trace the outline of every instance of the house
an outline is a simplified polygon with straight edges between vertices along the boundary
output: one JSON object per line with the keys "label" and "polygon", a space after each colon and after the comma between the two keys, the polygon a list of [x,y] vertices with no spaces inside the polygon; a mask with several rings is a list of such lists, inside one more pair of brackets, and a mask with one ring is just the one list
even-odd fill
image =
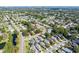
{"label": "house", "polygon": [[73,51],[67,48],[62,48],[64,52],[65,51],[67,53],[72,53]]}
{"label": "house", "polygon": [[79,38],[76,39],[72,41],[72,46],[76,46],[79,45]]}

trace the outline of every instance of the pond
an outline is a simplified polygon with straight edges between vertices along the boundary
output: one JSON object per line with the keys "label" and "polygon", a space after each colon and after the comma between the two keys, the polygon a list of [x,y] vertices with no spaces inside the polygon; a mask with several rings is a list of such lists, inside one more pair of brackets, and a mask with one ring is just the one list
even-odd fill
{"label": "pond", "polygon": [[6,42],[0,44],[0,49],[3,49],[5,46]]}
{"label": "pond", "polygon": [[12,34],[13,38],[13,44],[15,47],[16,43],[17,34]]}

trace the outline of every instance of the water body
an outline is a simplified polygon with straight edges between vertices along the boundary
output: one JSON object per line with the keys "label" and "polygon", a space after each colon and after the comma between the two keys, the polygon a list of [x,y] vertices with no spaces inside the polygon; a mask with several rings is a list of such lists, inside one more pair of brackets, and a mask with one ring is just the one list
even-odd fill
{"label": "water body", "polygon": [[6,43],[6,42],[0,44],[0,49],[3,49]]}
{"label": "water body", "polygon": [[13,38],[13,44],[15,47],[16,43],[17,34],[12,34]]}

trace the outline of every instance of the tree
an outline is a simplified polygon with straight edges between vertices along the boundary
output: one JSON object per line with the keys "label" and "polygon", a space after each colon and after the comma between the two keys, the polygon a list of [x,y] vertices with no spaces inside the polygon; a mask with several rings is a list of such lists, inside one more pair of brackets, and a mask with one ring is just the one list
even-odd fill
{"label": "tree", "polygon": [[79,33],[79,23],[75,28]]}
{"label": "tree", "polygon": [[31,22],[24,21],[20,22],[24,25],[27,25],[27,30],[29,33],[32,29],[32,27]]}
{"label": "tree", "polygon": [[[71,41],[74,40],[75,40],[76,36],[77,35],[73,34],[70,36]],[[69,38],[69,37],[68,36],[68,38]]]}
{"label": "tree", "polygon": [[4,50],[5,48],[4,52],[7,53],[12,53],[13,51],[13,46],[11,42],[7,42],[5,47]]}
{"label": "tree", "polygon": [[35,33],[38,33],[43,32],[39,29],[37,29],[36,28]]}
{"label": "tree", "polygon": [[0,29],[4,34],[6,31],[6,29],[3,25],[3,28]]}
{"label": "tree", "polygon": [[77,53],[79,53],[79,45],[74,47],[74,51]]}
{"label": "tree", "polygon": [[16,45],[15,47],[13,44],[13,39],[12,34],[9,33],[8,38],[9,39],[7,43],[6,41],[6,44],[4,48],[4,53],[14,53],[18,51],[18,46]]}
{"label": "tree", "polygon": [[26,37],[25,40],[26,38],[25,44],[26,52],[29,53],[30,51],[29,39],[27,35]]}
{"label": "tree", "polygon": [[57,26],[54,26],[52,32],[52,34],[61,34],[65,36],[66,37],[67,37],[68,31],[68,30],[62,27],[58,27],[57,29]]}
{"label": "tree", "polygon": [[58,29],[56,25],[51,26],[53,27],[52,30],[53,28],[52,32],[55,34],[59,33],[57,31]]}
{"label": "tree", "polygon": [[12,35],[10,33],[8,39],[9,39],[4,48],[4,52],[7,53],[12,53],[13,51],[13,46],[12,39]]}
{"label": "tree", "polygon": [[31,31],[30,33],[31,35],[35,35],[34,31]]}
{"label": "tree", "polygon": [[67,37],[68,31],[68,30],[62,27],[59,27],[57,31],[59,33],[57,34],[62,34],[66,37]]}
{"label": "tree", "polygon": [[29,35],[27,30],[21,30],[23,36],[28,36]]}
{"label": "tree", "polygon": [[3,36],[0,36],[0,43],[1,41],[2,39],[3,41]]}
{"label": "tree", "polygon": [[46,32],[45,34],[46,38],[50,38],[51,36],[52,35]]}

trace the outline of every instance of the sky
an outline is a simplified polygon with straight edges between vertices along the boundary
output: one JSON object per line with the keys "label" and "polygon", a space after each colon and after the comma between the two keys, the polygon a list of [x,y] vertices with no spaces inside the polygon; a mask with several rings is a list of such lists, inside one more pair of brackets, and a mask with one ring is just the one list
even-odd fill
{"label": "sky", "polygon": [[0,6],[79,6],[79,1],[77,0],[0,0]]}

